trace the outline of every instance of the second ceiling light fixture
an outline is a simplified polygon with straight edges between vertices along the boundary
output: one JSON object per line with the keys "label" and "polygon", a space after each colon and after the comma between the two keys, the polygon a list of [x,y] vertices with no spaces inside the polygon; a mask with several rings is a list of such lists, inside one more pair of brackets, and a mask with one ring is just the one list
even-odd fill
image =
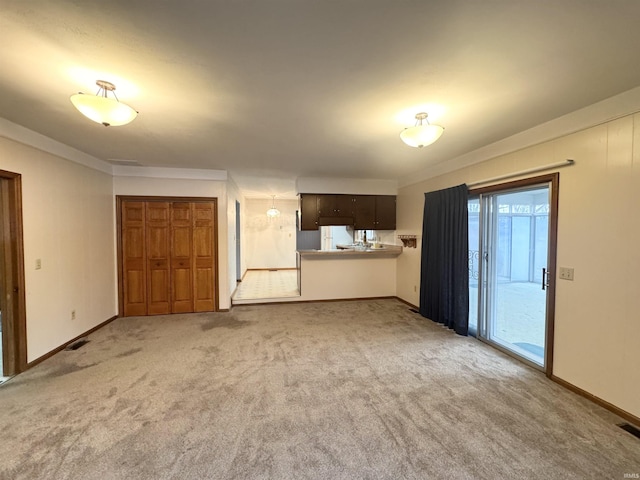
{"label": "second ceiling light fixture", "polygon": [[420,148],[434,143],[442,134],[444,130],[442,126],[429,123],[427,119],[428,113],[422,112],[415,115],[416,121],[415,126],[406,128],[399,134],[404,143],[412,147]]}

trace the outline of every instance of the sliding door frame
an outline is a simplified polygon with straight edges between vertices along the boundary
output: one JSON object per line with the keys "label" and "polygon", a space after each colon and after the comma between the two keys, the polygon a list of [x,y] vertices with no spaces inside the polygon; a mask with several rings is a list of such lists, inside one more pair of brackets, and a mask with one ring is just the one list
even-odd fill
{"label": "sliding door frame", "polygon": [[[546,317],[545,340],[545,362],[544,371],[546,376],[551,378],[553,373],[554,340],[555,320],[555,311],[557,252],[557,239],[559,192],[559,172],[552,173],[483,187],[469,189],[469,197],[498,193],[545,184],[549,184],[550,191],[549,232],[549,239],[546,283],[547,281],[547,297],[545,313]],[[515,356],[513,352],[491,343],[491,345],[510,355]],[[484,326],[478,325],[478,338],[484,340],[479,333],[484,331]],[[523,358],[524,362],[538,368],[539,366]],[[484,269],[481,268],[481,277],[479,283],[484,281]],[[484,221],[481,207],[480,222]],[[481,252],[480,257],[484,258]]]}

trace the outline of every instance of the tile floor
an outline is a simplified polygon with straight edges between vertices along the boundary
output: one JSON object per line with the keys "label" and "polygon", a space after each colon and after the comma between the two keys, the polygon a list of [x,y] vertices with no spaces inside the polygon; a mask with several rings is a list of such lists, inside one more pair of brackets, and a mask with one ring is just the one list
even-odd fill
{"label": "tile floor", "polygon": [[260,300],[284,298],[296,297],[300,295],[297,282],[297,270],[293,269],[287,269],[285,270],[248,270],[244,276],[242,282],[238,283],[238,286],[232,298],[233,304],[252,303],[253,300]]}

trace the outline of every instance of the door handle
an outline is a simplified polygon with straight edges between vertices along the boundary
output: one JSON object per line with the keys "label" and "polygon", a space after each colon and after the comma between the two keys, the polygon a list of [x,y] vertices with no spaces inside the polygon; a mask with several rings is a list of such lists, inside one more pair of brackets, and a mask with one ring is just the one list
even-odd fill
{"label": "door handle", "polygon": [[546,268],[543,267],[542,270],[542,290],[547,290],[545,289],[549,287],[548,279],[549,281],[549,273]]}

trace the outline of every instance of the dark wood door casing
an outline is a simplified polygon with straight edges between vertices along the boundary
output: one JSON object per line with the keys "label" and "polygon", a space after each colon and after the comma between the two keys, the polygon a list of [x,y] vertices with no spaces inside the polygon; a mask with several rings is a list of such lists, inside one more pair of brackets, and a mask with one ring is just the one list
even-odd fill
{"label": "dark wood door casing", "polygon": [[118,232],[119,308],[121,316],[146,315],[214,311],[218,308],[217,253],[217,199],[182,197],[146,197],[116,196]]}
{"label": "dark wood door casing", "polygon": [[21,174],[0,170],[0,221],[2,225],[0,230],[2,249],[0,253],[2,259],[0,263],[3,280],[0,284],[0,303],[2,310],[2,348],[4,372],[0,373],[8,376],[20,373],[27,369],[26,308],[22,208]]}

